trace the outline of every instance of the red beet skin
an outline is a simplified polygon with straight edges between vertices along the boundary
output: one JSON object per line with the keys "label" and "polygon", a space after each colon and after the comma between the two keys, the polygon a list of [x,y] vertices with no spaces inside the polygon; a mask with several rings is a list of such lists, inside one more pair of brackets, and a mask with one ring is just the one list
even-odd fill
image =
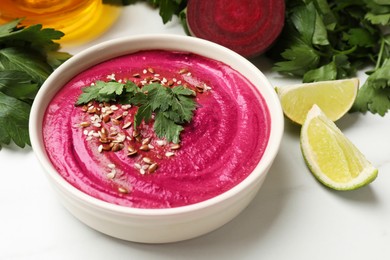
{"label": "red beet skin", "polygon": [[278,37],[284,25],[285,9],[285,4],[284,0],[189,0],[187,6],[187,22],[190,32],[193,36],[209,40],[227,47],[248,58],[256,56],[265,52]]}

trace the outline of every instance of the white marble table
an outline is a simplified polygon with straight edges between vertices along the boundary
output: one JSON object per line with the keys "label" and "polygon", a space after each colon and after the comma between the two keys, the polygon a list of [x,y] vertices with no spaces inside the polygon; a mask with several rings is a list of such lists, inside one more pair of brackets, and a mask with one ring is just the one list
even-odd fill
{"label": "white marble table", "polygon": [[[262,188],[255,199],[245,211],[232,221],[216,231],[195,239],[178,243],[159,245],[140,244],[118,240],[99,233],[89,228],[70,215],[59,203],[30,148],[22,150],[13,146],[3,148],[0,153],[0,260],[33,259],[210,259],[303,259],[390,259],[390,115],[383,117],[369,114],[365,115],[354,113],[343,117],[337,124],[379,170],[379,177],[369,186],[350,192],[337,192],[326,189],[314,179],[304,164],[299,147],[299,128],[287,123],[280,151]],[[156,33],[185,34],[176,20],[164,26],[157,12],[142,4],[125,7],[119,19],[109,31],[97,39],[82,46],[64,48],[74,54],[93,44],[117,37],[139,34]],[[269,77],[273,85],[283,85],[293,82],[272,72],[270,64],[262,57],[253,62]]]}

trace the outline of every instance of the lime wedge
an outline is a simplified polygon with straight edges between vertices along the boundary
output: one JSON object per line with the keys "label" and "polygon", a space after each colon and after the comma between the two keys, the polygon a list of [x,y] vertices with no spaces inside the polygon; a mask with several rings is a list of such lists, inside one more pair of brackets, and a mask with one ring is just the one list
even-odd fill
{"label": "lime wedge", "polygon": [[340,130],[333,121],[326,116],[316,104],[309,111],[301,129],[300,142],[302,153],[306,163],[313,175],[322,183],[326,186],[338,190],[353,190],[366,185],[373,181],[377,177],[378,171],[365,157],[357,148]]}
{"label": "lime wedge", "polygon": [[302,125],[306,117],[307,112],[311,109],[314,104],[317,104],[326,115],[329,118],[333,121],[335,121],[342,117],[352,106],[356,98],[359,85],[359,81],[356,77],[351,79],[348,79],[316,82],[312,83],[307,83],[285,86],[281,88],[277,87],[276,88],[285,116],[287,117],[296,123]]}

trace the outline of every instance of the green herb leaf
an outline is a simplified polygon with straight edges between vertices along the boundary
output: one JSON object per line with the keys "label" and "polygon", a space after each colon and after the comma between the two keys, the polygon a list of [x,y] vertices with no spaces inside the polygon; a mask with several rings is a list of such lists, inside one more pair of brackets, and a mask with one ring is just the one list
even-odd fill
{"label": "green herb leaf", "polygon": [[28,27],[15,27],[21,20],[17,20],[5,25],[3,29],[0,29],[0,43],[10,46],[15,46],[31,48],[45,54],[46,51],[55,51],[59,49],[59,44],[54,42],[53,40],[59,40],[65,34],[60,31],[55,30],[51,28],[45,28],[43,29],[41,24],[32,25]]}
{"label": "green herb leaf", "polygon": [[78,98],[76,105],[86,104],[91,101],[94,100],[101,100],[101,95],[100,93],[101,87],[99,87],[96,83],[96,86],[94,85],[89,86],[82,89],[82,93],[83,92]]}
{"label": "green herb leaf", "polygon": [[10,70],[0,71],[0,91],[9,96],[23,100],[30,99],[32,100],[35,96],[38,90],[38,84],[34,83],[31,77],[26,73],[22,71]]}
{"label": "green herb leaf", "polygon": [[31,106],[23,101],[17,99],[6,95],[0,92],[0,149],[2,144],[10,144],[11,140],[18,146],[23,148],[26,144],[30,145],[29,135],[28,128],[28,122],[29,114]]}
{"label": "green herb leaf", "polygon": [[106,82],[98,81],[97,84],[100,89],[99,94],[105,96],[109,96],[113,94],[117,95],[121,95],[123,92],[125,85],[121,83],[115,82],[116,81]]}
{"label": "green herb leaf", "polygon": [[152,110],[152,106],[150,103],[146,103],[140,106],[139,107],[136,114],[135,113],[134,122],[134,128],[137,128],[144,120],[147,124],[149,122],[152,116],[153,108]]}
{"label": "green herb leaf", "polygon": [[367,81],[359,90],[357,98],[352,108],[352,111],[357,111],[365,113],[365,112],[369,111],[373,113],[377,113],[382,116],[384,116],[390,108],[390,88],[377,88],[371,81]]}
{"label": "green herb leaf", "polygon": [[297,76],[303,76],[309,69],[313,69],[317,67],[320,61],[320,57],[314,49],[307,45],[302,43],[303,44],[296,44],[287,49],[281,54],[285,61],[276,62],[274,65],[274,70],[280,72],[289,74]]}
{"label": "green herb leaf", "polygon": [[39,84],[42,84],[50,74],[52,72],[52,68],[47,64],[43,57],[33,52],[29,52],[19,48],[8,47],[0,50],[0,67],[4,70],[12,70],[23,71],[32,77],[33,80]]}
{"label": "green herb leaf", "polygon": [[346,41],[352,46],[373,47],[375,46],[376,42],[375,43],[375,38],[370,31],[364,28],[352,28],[345,32],[343,36]]}
{"label": "green herb leaf", "polygon": [[76,105],[86,104],[91,101],[95,100],[101,102],[107,102],[115,100],[116,96],[122,94],[125,87],[125,85],[121,83],[116,82],[112,82],[96,81],[95,83],[87,87],[82,88],[82,92],[83,92],[78,98]]}
{"label": "green herb leaf", "polygon": [[180,124],[176,124],[173,120],[166,116],[166,113],[158,113],[156,116],[154,125],[154,129],[156,133],[159,138],[163,138],[165,137],[168,142],[178,143],[180,142],[180,138],[179,137],[181,132],[184,128]]}
{"label": "green herb leaf", "polygon": [[142,88],[142,91],[144,91],[147,93],[146,98],[147,96],[147,101],[151,106],[152,111],[156,111],[157,109],[161,111],[165,111],[170,107],[171,103],[170,88],[165,87],[160,84],[156,83],[152,83],[147,85]]}
{"label": "green herb leaf", "polygon": [[171,103],[172,111],[174,113],[170,113],[169,117],[177,123],[181,123],[182,124],[188,122],[192,119],[193,115],[193,112],[196,108],[196,104],[193,100],[193,96],[195,96],[195,92],[189,89],[187,89],[182,86],[177,86],[172,89],[174,96],[172,100],[172,105]]}

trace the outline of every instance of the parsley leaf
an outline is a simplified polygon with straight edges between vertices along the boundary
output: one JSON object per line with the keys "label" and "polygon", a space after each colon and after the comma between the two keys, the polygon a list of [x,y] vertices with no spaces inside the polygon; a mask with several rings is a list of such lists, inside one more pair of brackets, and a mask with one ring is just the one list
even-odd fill
{"label": "parsley leaf", "polygon": [[179,137],[182,130],[183,130],[183,126],[179,124],[177,124],[172,120],[165,115],[165,113],[158,113],[156,116],[154,125],[154,129],[156,133],[160,138],[165,136],[167,140],[174,143],[179,143],[180,141]]}
{"label": "parsley leaf", "polygon": [[28,122],[29,114],[31,106],[28,104],[20,100],[13,97],[8,96],[0,91],[0,149],[2,144],[10,144],[11,140],[17,145],[22,148],[27,144],[30,145],[28,129]]}
{"label": "parsley leaf", "polygon": [[358,94],[358,98],[352,108],[352,111],[356,111],[365,112],[370,111],[373,113],[377,113],[382,116],[384,116],[390,108],[390,88],[381,88],[379,89],[374,86],[376,85],[369,81],[367,81],[359,90]]}
{"label": "parsley leaf", "polygon": [[38,90],[38,84],[32,82],[31,77],[26,73],[22,71],[12,70],[8,70],[6,71],[0,71],[0,92],[12,97],[23,100],[33,99]]}
{"label": "parsley leaf", "polygon": [[28,130],[28,124],[29,114],[32,102],[38,90],[52,71],[70,57],[69,53],[59,52],[59,44],[53,41],[61,38],[63,33],[50,28],[42,29],[41,25],[34,25],[27,27],[19,27],[20,19],[1,25],[0,26],[0,149],[4,144],[8,145],[12,141],[18,146],[23,148],[26,144],[30,145]]}
{"label": "parsley leaf", "polygon": [[153,110],[152,108],[152,104],[149,102],[145,103],[140,106],[139,107],[136,114],[135,113],[134,122],[134,127],[137,128],[144,120],[147,124],[151,119]]}
{"label": "parsley leaf", "polygon": [[0,67],[4,70],[13,70],[26,72],[31,77],[33,81],[39,84],[43,84],[46,78],[51,74],[52,68],[46,62],[44,58],[40,55],[36,53],[31,51],[27,51],[21,48],[10,47],[8,48],[4,48],[0,50]]}
{"label": "parsley leaf", "polygon": [[113,101],[115,100],[117,95],[121,95],[125,89],[125,85],[114,81],[107,82],[101,81],[96,81],[95,83],[87,87],[84,87],[82,90],[83,93],[80,95],[76,103],[76,105],[78,105],[85,104],[93,100],[95,100],[101,102],[106,102]]}
{"label": "parsley leaf", "polygon": [[192,113],[196,108],[196,104],[193,100],[192,96],[195,96],[194,91],[193,91],[182,86],[177,86],[172,89],[172,91],[173,95],[171,107],[172,105],[172,112],[169,116],[171,119],[178,123],[184,123],[189,122],[192,118],[193,114]]}
{"label": "parsley leaf", "polygon": [[276,62],[274,65],[274,70],[279,72],[288,74],[296,76],[302,76],[306,73],[308,69],[313,69],[317,67],[319,63],[320,59],[319,55],[316,52],[312,47],[303,43],[293,45],[289,48],[284,51],[281,55],[285,60],[284,61]]}
{"label": "parsley leaf", "polygon": [[390,58],[384,61],[383,65],[370,75],[366,81],[360,89],[355,103],[352,108],[352,111],[356,111],[365,112],[370,111],[373,113],[377,113],[382,116],[384,116],[390,108]]}
{"label": "parsley leaf", "polygon": [[98,81],[97,84],[100,88],[99,94],[107,96],[109,96],[115,93],[115,95],[121,95],[124,89],[125,85],[114,81],[108,82],[106,82]]}

